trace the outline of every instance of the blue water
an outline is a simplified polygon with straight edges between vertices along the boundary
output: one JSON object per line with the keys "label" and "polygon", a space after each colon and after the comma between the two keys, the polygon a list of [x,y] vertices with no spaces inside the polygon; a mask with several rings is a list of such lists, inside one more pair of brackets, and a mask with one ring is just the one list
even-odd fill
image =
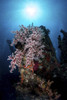
{"label": "blue water", "polygon": [[34,20],[29,19],[25,19],[25,17],[23,17],[21,11],[25,5],[25,4],[30,3],[31,0],[19,0],[20,1],[16,0],[0,0],[0,95],[2,100],[15,100],[15,97],[13,93],[14,92],[14,88],[13,90],[11,83],[13,79],[14,80],[17,75],[18,78],[17,72],[16,74],[17,70],[14,75],[9,73],[9,67],[8,69],[9,62],[7,60],[8,55],[12,54],[11,53],[8,43],[5,41],[9,40],[13,40],[12,39],[14,35],[11,32],[11,31],[16,30],[20,29],[19,28],[18,26],[22,24],[26,26],[27,26],[33,22],[35,26],[39,26],[42,25],[46,26],[46,28],[50,29],[50,37],[55,49],[58,60],[59,60],[60,54],[60,50],[58,48],[58,43],[57,38],[59,34],[63,35],[60,32],[61,27],[63,30],[67,31],[67,0],[49,0],[51,1],[47,0],[32,0],[35,4],[36,2],[42,10],[42,16],[37,19],[32,19]]}

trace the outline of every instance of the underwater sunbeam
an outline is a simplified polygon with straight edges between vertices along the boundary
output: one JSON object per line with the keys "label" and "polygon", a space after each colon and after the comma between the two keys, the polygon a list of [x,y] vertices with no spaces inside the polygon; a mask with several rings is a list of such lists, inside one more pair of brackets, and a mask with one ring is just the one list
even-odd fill
{"label": "underwater sunbeam", "polygon": [[23,10],[23,14],[24,18],[28,19],[29,20],[36,20],[41,17],[42,13],[41,15],[41,9],[38,4],[30,3],[29,3],[25,5]]}
{"label": "underwater sunbeam", "polygon": [[26,14],[30,17],[32,17],[36,16],[37,10],[35,7],[27,7],[25,10]]}

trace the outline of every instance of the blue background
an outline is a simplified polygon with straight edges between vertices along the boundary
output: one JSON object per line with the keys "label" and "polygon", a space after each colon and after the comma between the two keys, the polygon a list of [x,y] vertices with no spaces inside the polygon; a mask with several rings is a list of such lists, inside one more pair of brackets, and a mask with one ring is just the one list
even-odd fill
{"label": "blue background", "polygon": [[[8,80],[9,75],[9,71],[8,67],[9,63],[7,60],[8,55],[12,54],[11,53],[8,45],[6,41],[8,40],[12,40],[12,39],[14,35],[10,32],[16,30],[20,29],[19,28],[19,24],[20,25],[24,24],[22,25],[27,26],[30,24],[34,23],[34,26],[38,26],[43,25],[50,30],[50,37],[56,52],[58,60],[60,55],[59,52],[60,54],[60,52],[58,48],[58,43],[57,38],[60,33],[61,35],[62,37],[62,34],[60,32],[61,28],[62,29],[66,31],[67,31],[67,0],[0,0],[0,80],[3,84],[2,85],[1,83],[2,87],[7,83],[11,83]],[[40,13],[37,19],[25,19],[27,18],[23,17],[23,13],[22,11],[26,4],[28,4],[29,5],[31,1],[35,3],[32,4],[36,4],[39,5],[39,6],[42,11],[42,13]],[[3,91],[8,91],[9,90],[10,92],[9,86],[8,84],[8,90],[6,90],[6,85],[4,88],[5,90]],[[6,95],[5,92],[4,93],[4,95]],[[4,100],[8,100],[10,99],[6,99]],[[7,95],[9,94],[8,92]]]}

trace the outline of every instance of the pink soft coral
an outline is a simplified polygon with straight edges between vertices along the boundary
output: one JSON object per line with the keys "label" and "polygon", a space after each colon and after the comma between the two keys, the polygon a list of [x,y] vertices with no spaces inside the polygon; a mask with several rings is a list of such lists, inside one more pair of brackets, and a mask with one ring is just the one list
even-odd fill
{"label": "pink soft coral", "polygon": [[[30,62],[34,62],[34,60],[37,61],[41,58],[43,58],[43,51],[45,50],[43,50],[45,46],[43,45],[41,41],[43,36],[43,33],[41,29],[37,27],[32,27],[26,28],[22,25],[20,30],[13,33],[17,33],[16,34],[14,37],[14,39],[11,45],[11,46],[16,45],[19,41],[23,47],[23,49],[19,50],[20,49],[15,49],[17,50],[13,53],[11,53],[13,54],[8,57],[8,60],[11,60],[11,65],[8,67],[11,67],[10,73],[11,72],[16,68],[17,65],[19,68],[22,61],[23,59],[24,61],[24,63],[26,67],[32,63]],[[25,56],[25,61],[24,59]]]}

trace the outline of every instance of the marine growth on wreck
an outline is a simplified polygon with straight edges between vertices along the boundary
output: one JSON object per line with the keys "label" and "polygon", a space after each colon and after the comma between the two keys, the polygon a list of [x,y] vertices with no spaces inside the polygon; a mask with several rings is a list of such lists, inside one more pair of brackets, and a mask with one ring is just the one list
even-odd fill
{"label": "marine growth on wreck", "polygon": [[[34,95],[44,96],[42,95],[47,95],[48,100],[58,100],[58,99],[60,96],[61,95],[56,92],[58,91],[53,91],[51,88],[51,83],[52,85],[53,81],[50,81],[50,78],[53,71],[54,70],[59,68],[60,64],[58,64],[56,57],[55,52],[49,37],[49,33],[50,31],[44,27],[42,26],[39,27],[35,26],[32,25],[32,26],[29,25],[28,27],[24,27],[22,24],[19,31],[14,31],[13,33],[15,34],[12,44],[11,42],[11,46],[15,46],[16,49],[15,52],[12,53],[12,55],[8,56],[8,60],[11,60],[9,67],[10,69],[10,73],[13,73],[17,66],[18,68],[19,73],[20,71],[20,81],[17,85],[16,83],[16,90],[20,92],[22,94],[32,93],[32,91],[36,94]],[[43,99],[39,99],[37,100],[41,100]]]}

